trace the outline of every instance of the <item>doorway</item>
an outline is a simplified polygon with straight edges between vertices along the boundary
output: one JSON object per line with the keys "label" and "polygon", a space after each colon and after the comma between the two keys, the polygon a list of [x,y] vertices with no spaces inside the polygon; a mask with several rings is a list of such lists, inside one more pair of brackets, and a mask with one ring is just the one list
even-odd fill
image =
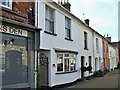
{"label": "doorway", "polygon": [[0,68],[2,71],[2,86],[6,86],[7,87],[9,85],[20,84],[24,83],[28,83],[28,48],[27,39],[26,37],[22,37],[6,34],[0,34],[2,37],[2,43],[1,41],[0,45],[2,48],[2,55],[0,61],[2,61],[2,68]]}
{"label": "doorway", "polygon": [[[83,56],[81,56],[81,67],[85,66],[84,65],[85,57]],[[84,78],[84,71],[81,70],[81,78]]]}
{"label": "doorway", "polygon": [[99,70],[97,69],[98,65],[98,58],[96,56],[95,61],[95,71]]}
{"label": "doorway", "polygon": [[39,77],[39,82],[40,82],[38,86],[41,87],[48,87],[48,83],[49,85],[48,80],[48,57],[43,53],[42,52],[39,56],[39,68],[40,66],[39,74],[40,72]]}

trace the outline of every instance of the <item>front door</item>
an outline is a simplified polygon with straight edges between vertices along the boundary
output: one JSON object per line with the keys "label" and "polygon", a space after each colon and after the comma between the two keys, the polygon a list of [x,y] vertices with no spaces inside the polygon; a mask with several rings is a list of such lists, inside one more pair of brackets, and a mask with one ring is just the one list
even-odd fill
{"label": "front door", "polygon": [[[81,67],[85,66],[84,65],[84,56],[82,56],[81,59]],[[81,70],[81,78],[85,77],[84,76],[84,71]]]}
{"label": "front door", "polygon": [[95,71],[99,70],[97,69],[98,65],[98,58],[96,56],[95,61]]}
{"label": "front door", "polygon": [[40,65],[39,63],[40,67],[40,76],[39,74],[40,78],[40,87],[47,87],[48,85],[48,57],[44,54],[40,54]]}

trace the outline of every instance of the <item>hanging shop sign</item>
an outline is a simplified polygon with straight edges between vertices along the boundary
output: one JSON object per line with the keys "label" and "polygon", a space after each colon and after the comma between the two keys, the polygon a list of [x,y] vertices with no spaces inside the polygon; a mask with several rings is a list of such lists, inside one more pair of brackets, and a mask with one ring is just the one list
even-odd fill
{"label": "hanging shop sign", "polygon": [[2,32],[16,35],[22,36],[26,36],[27,38],[27,31],[11,26],[3,25],[0,24],[0,32]]}

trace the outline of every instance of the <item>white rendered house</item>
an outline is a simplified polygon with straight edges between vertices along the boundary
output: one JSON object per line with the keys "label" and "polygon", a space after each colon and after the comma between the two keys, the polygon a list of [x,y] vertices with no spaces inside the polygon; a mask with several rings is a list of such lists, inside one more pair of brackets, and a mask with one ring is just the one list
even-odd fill
{"label": "white rendered house", "polygon": [[108,45],[109,57],[109,69],[110,71],[114,70],[117,66],[117,62],[118,64],[117,59],[117,48],[114,47],[116,46],[113,46],[110,42]]}
{"label": "white rendered house", "polygon": [[93,71],[103,70],[103,51],[102,38],[102,34],[101,36],[98,32],[94,32],[94,37],[93,35],[94,39],[94,51],[93,49],[94,55],[94,69],[93,67],[94,70]]}
{"label": "white rendered house", "polygon": [[[40,54],[39,52],[40,58],[39,56],[40,64],[40,80],[41,85],[46,86],[50,86],[50,87],[63,84],[70,83],[82,78],[83,77],[88,77],[94,74],[92,73],[94,72],[85,71],[87,72],[82,73],[81,68],[81,66],[86,66],[87,68],[90,64],[92,67],[92,71],[94,71],[94,63],[93,50],[94,38],[93,36],[94,30],[88,25],[84,23],[78,18],[74,15],[68,10],[63,7],[60,3],[58,4],[50,0],[48,1],[43,0],[38,0],[38,3],[36,3],[36,25],[41,28],[42,28],[42,31],[40,33]],[[69,3],[66,4],[70,5]]]}

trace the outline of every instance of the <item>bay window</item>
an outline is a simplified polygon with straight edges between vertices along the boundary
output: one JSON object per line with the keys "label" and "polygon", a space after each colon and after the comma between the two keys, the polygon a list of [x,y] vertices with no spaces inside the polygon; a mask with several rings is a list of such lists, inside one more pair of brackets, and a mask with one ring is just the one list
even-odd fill
{"label": "bay window", "polygon": [[68,53],[57,53],[57,72],[61,72],[59,71],[63,72],[67,72],[74,71],[76,70],[76,54]]}

